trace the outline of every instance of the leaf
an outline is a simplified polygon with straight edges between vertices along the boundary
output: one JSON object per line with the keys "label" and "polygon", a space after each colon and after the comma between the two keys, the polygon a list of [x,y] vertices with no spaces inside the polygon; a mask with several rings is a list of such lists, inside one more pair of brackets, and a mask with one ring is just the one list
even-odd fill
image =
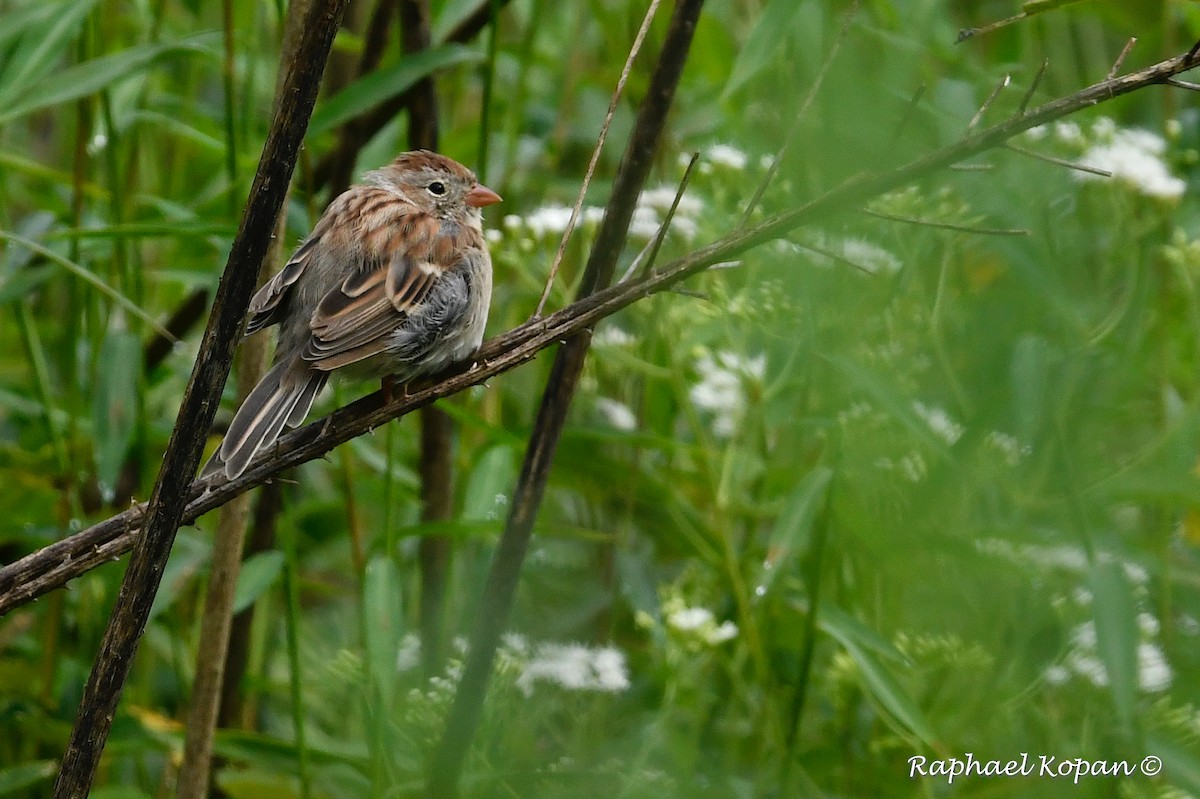
{"label": "leaf", "polygon": [[0,124],[45,108],[95,94],[116,82],[151,65],[158,60],[170,55],[188,53],[209,53],[211,48],[205,44],[211,38],[211,33],[167,44],[141,45],[90,60],[59,71],[53,77],[23,89],[14,102],[5,105],[0,113]]}
{"label": "leaf", "polygon": [[728,98],[746,83],[761,72],[777,63],[776,55],[789,29],[794,17],[804,4],[795,0],[771,0],[748,37],[732,66],[730,76],[722,93],[722,99]]}
{"label": "leaf", "polygon": [[112,288],[99,277],[86,268],[62,256],[50,249],[26,237],[0,230],[0,241],[6,240],[11,241],[29,249],[62,267],[94,287],[117,304],[148,324],[157,332],[173,342],[177,342],[177,338],[159,322],[118,291]]}
{"label": "leaf", "polygon": [[299,778],[293,775],[269,772],[259,769],[225,769],[219,773],[216,782],[222,793],[234,799],[300,799],[301,794]]}
{"label": "leaf", "polygon": [[235,590],[233,609],[234,614],[240,613],[248,608],[280,578],[284,564],[284,553],[277,550],[271,550],[254,554],[245,560],[242,565]]}
{"label": "leaf", "polygon": [[[0,115],[2,121],[13,102],[21,95],[30,91],[41,77],[48,72],[57,59],[67,52],[79,26],[95,4],[96,0],[70,0],[51,6],[52,12],[48,17],[52,22],[45,31],[30,30],[30,37],[19,42],[13,55],[0,72],[4,78],[0,85],[0,108],[5,109]],[[32,29],[39,20],[22,19],[17,22],[25,27]],[[12,31],[0,36],[0,40],[8,38]],[[4,27],[8,29],[8,19],[6,14]]]}
{"label": "leaf", "polygon": [[51,778],[57,773],[57,764],[53,761],[37,761],[0,769],[0,796],[10,795]]}
{"label": "leaf", "polygon": [[483,57],[474,50],[455,44],[432,48],[412,56],[407,56],[392,66],[377,70],[355,81],[324,103],[314,112],[309,127],[309,135],[319,135],[381,103],[406,91],[420,80],[439,70],[462,63],[478,63]]}
{"label": "leaf", "polygon": [[1089,577],[1089,585],[1093,595],[1092,606],[1097,638],[1097,654],[1105,666],[1118,719],[1127,730],[1132,729],[1134,707],[1138,683],[1137,652],[1140,640],[1132,590],[1119,562],[1107,560],[1092,566]]}
{"label": "leaf", "polygon": [[894,718],[927,745],[934,745],[936,736],[916,703],[876,654],[883,654],[895,662],[906,663],[902,654],[876,633],[842,611],[825,604],[819,613],[819,623],[822,629],[833,637],[843,646],[859,668],[867,690]]}
{"label": "leaf", "polygon": [[1192,751],[1155,733],[1151,733],[1147,735],[1145,752],[1159,758],[1164,772],[1171,784],[1193,795],[1200,795],[1200,758]]}
{"label": "leaf", "polygon": [[141,344],[137,336],[127,330],[113,327],[109,329],[102,344],[98,369],[93,390],[93,442],[99,488],[106,502],[112,499],[121,470],[134,436],[137,420],[139,381],[142,359]]}
{"label": "leaf", "polygon": [[504,518],[507,511],[507,497],[515,482],[516,472],[514,451],[509,445],[496,445],[488,450],[476,461],[468,480],[461,519],[467,520],[490,521]]}
{"label": "leaf", "polygon": [[385,709],[390,707],[395,684],[396,662],[401,637],[403,600],[400,588],[401,582],[399,573],[394,562],[387,556],[375,556],[367,564],[364,577],[363,595],[364,633],[367,661],[371,678],[377,687]]}
{"label": "leaf", "polygon": [[432,26],[432,34],[434,42],[443,42],[450,33],[478,10],[488,4],[491,0],[448,0],[444,4]]}
{"label": "leaf", "polygon": [[778,574],[786,569],[795,556],[808,550],[814,521],[824,501],[833,473],[828,467],[819,467],[809,472],[794,488],[777,520],[769,540],[767,555],[760,567],[755,585],[755,595],[765,595],[771,588]]}

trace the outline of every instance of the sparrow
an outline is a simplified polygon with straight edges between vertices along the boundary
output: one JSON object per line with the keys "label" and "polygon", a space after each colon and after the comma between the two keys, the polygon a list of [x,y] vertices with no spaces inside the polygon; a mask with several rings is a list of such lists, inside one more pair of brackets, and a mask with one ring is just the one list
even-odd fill
{"label": "sparrow", "polygon": [[500,196],[479,182],[470,170],[448,157],[424,150],[401,153],[388,165],[369,174],[334,200],[288,262],[251,299],[246,336],[278,323],[279,337],[273,364],[237,411],[220,447],[204,471],[205,475],[221,469],[229,480],[241,474],[256,454],[274,444],[284,428],[300,426],[333,371],[357,377],[386,377],[398,384],[436,372],[471,355],[482,341],[492,290],[492,266],[482,229],[481,208],[500,202]]}

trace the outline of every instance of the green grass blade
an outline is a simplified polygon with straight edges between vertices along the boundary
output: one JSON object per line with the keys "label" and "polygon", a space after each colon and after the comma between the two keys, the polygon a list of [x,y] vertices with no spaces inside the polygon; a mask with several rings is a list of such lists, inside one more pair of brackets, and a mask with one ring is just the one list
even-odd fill
{"label": "green grass blade", "polygon": [[1138,656],[1139,636],[1134,597],[1129,583],[1119,562],[1109,561],[1093,565],[1089,577],[1099,657],[1105,666],[1118,719],[1126,731],[1131,731],[1138,681]]}
{"label": "green grass blade", "polygon": [[443,45],[403,59],[390,67],[380,69],[357,80],[322,105],[314,112],[309,128],[309,135],[320,135],[388,99],[404,92],[420,80],[435,72],[455,65],[478,62],[483,58],[478,52],[460,45]]}
{"label": "green grass blade", "polygon": [[0,114],[0,119],[4,119],[14,101],[32,88],[35,83],[52,68],[56,61],[71,49],[71,43],[78,29],[95,4],[95,0],[77,0],[55,4],[56,13],[51,15],[52,22],[48,30],[43,33],[30,31],[28,49],[19,44],[13,56],[3,70],[4,77],[0,85],[0,107],[6,110]]}
{"label": "green grass blade", "polygon": [[170,44],[135,46],[119,52],[99,57],[60,71],[53,77],[25,88],[15,100],[0,112],[0,124],[40,110],[94,94],[168,56],[183,54],[208,54],[210,49],[204,43],[212,38],[206,34]]}
{"label": "green grass blade", "polygon": [[[64,268],[95,288],[102,294],[138,318],[145,322],[157,332],[172,342],[176,342],[177,338],[160,323],[131,300],[109,285],[88,269],[64,257],[35,241],[16,234],[0,230],[0,240],[7,240],[27,248]],[[4,292],[4,284],[0,284],[0,292]]]}
{"label": "green grass blade", "polygon": [[900,663],[905,662],[903,656],[879,636],[846,613],[827,605],[820,610],[820,626],[843,646],[857,665],[862,675],[865,689],[888,711],[895,720],[927,745],[933,745],[937,738],[932,728],[912,697],[904,689],[896,676],[878,655],[883,652],[891,656],[887,659]]}

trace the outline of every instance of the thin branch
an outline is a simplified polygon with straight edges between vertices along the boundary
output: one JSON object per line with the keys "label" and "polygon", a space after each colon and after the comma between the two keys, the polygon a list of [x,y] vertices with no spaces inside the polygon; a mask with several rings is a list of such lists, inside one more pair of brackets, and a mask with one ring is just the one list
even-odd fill
{"label": "thin branch", "polygon": [[1038,160],[1073,170],[1108,178],[1112,178],[1112,171],[1040,153],[1006,142],[1003,147],[1008,150]]}
{"label": "thin branch", "polygon": [[265,256],[315,100],[324,66],[347,0],[329,0],[314,7],[306,22],[293,67],[288,75],[284,95],[287,99],[273,119],[237,236],[233,243],[215,302],[148,507],[144,532],[129,564],[96,660],[83,692],[80,708],[54,788],[55,799],[82,798],[88,794],[116,712],[117,705],[162,576],[184,510],[189,482],[199,463],[202,446],[228,373],[260,264]]}
{"label": "thin branch", "polygon": [[1165,82],[1172,86],[1173,86],[1191,91],[1200,91],[1200,84],[1173,78],[1170,78]]}
{"label": "thin branch", "polygon": [[986,112],[998,97],[1002,90],[1010,84],[1011,80],[1011,74],[1006,74],[998,83],[970,121],[967,126],[968,133],[975,128],[981,120]]}
{"label": "thin branch", "polygon": [[[381,391],[368,395],[281,438],[273,449],[258,458],[233,482],[218,476],[196,481],[188,488],[183,520],[187,524],[249,489],[277,478],[282,472],[325,455],[335,447],[422,406],[488,380],[533,359],[543,349],[556,344],[637,301],[666,290],[687,277],[781,237],[796,228],[863,205],[867,200],[911,183],[931,173],[1001,145],[1023,131],[1148,86],[1167,83],[1169,79],[1196,66],[1199,49],[1109,81],[1103,81],[964,138],[888,172],[856,175],[800,207],[775,215],[751,227],[738,230],[673,261],[654,274],[599,291],[541,319],[533,319],[485,342],[477,353],[475,365],[460,364],[430,385],[385,405]],[[131,550],[145,515],[146,503],[140,504],[0,568],[0,616]]]}
{"label": "thin branch", "polygon": [[1125,60],[1137,41],[1137,37],[1131,37],[1126,43],[1107,74],[1106,79],[1113,79],[1118,73]]}
{"label": "thin branch", "polygon": [[619,281],[625,281],[636,272],[644,274],[651,270],[671,225],[680,202],[690,181],[692,174],[700,156],[699,152],[694,152],[690,158],[674,197],[671,205],[667,212],[654,237],[631,263]]}
{"label": "thin branch", "polygon": [[1043,58],[1038,70],[1033,80],[1023,96],[1018,108],[1017,116],[1023,116],[1026,112],[1027,108],[1045,75],[1049,62],[1049,58]]}
{"label": "thin branch", "polygon": [[902,134],[907,128],[915,114],[918,107],[919,102],[927,89],[926,84],[921,83],[913,94],[905,107],[905,111],[898,122],[892,135],[888,150],[893,150],[899,142]]}
{"label": "thin branch", "polygon": [[918,218],[891,214],[864,208],[863,212],[870,216],[889,221],[968,233],[979,235],[1004,236],[1025,236],[1030,235],[1030,231],[1026,229],[1009,229],[987,228],[951,223],[931,221]]}
{"label": "thin branch", "polygon": [[645,14],[640,28],[632,44],[610,100],[610,104],[603,121],[574,206],[550,268],[543,292],[538,302],[534,316],[541,317],[552,289],[569,241],[579,216],[601,154],[613,117],[636,58],[640,51],[646,35],[661,0],[652,0]]}

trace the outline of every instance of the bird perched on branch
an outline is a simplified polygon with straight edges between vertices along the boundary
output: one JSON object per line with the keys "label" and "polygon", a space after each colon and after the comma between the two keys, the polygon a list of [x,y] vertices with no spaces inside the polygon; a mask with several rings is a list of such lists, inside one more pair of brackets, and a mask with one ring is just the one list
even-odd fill
{"label": "bird perched on branch", "polygon": [[251,300],[247,335],[277,323],[280,328],[274,363],[235,414],[221,446],[205,469],[206,475],[221,469],[230,480],[243,472],[255,454],[272,445],[285,427],[299,426],[334,369],[359,377],[390,377],[399,383],[434,373],[472,354],[480,346],[489,308],[493,271],[482,228],[481,208],[502,201],[494,191],[478,183],[472,172],[450,158],[425,150],[403,153],[336,198],[285,266]]}

